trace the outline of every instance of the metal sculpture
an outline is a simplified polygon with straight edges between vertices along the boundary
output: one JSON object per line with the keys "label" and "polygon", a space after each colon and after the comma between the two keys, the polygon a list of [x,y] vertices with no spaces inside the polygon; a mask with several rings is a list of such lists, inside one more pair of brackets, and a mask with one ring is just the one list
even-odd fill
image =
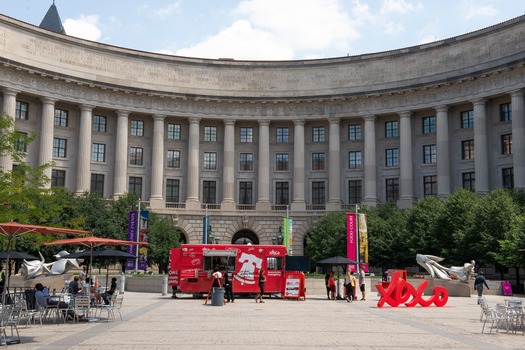
{"label": "metal sculpture", "polygon": [[40,260],[34,260],[28,261],[24,259],[24,262],[21,267],[20,270],[24,280],[28,280],[36,278],[36,277],[45,276],[61,275],[73,268],[79,269],[80,267],[77,259],[71,259],[63,258],[70,254],[66,251],[62,251],[54,256],[58,260],[54,262],[50,263],[45,263],[45,260],[39,251]]}
{"label": "metal sculpture", "polygon": [[462,267],[452,266],[448,268],[438,264],[445,259],[443,258],[431,255],[417,254],[416,259],[417,263],[423,267],[428,271],[432,278],[436,276],[441,279],[446,280],[452,280],[451,276],[463,282],[468,282],[469,278],[474,274],[475,261],[473,260],[469,263],[465,263]]}

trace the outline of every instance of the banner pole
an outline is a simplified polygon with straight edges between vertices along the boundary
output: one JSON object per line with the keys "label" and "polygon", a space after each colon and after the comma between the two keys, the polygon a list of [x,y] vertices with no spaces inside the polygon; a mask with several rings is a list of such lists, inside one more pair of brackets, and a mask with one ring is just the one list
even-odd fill
{"label": "banner pole", "polygon": [[355,213],[356,217],[355,221],[356,225],[356,262],[357,260],[356,272],[359,272],[360,260],[360,248],[359,225],[359,212],[358,214],[359,209],[359,205],[357,203],[355,206]]}
{"label": "banner pole", "polygon": [[[139,197],[138,201],[137,212],[137,217],[136,242],[139,243],[140,235],[140,214],[141,216],[140,207],[140,203],[141,201]],[[139,252],[139,248],[137,244],[135,247],[135,256],[136,254],[135,263],[135,274],[138,274],[138,268]]]}

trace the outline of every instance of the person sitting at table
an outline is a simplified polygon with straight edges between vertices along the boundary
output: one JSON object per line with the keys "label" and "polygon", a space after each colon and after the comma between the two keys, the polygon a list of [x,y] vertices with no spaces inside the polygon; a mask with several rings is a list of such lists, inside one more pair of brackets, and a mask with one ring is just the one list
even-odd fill
{"label": "person sitting at table", "polygon": [[[34,286],[36,290],[35,295],[37,306],[45,308],[49,305],[54,306],[62,310],[65,318],[67,310],[67,319],[72,320],[76,318],[74,311],[69,309],[69,304],[63,301],[59,301],[54,299],[49,299],[49,292],[48,288],[43,286],[42,283],[38,283]],[[77,318],[80,319],[84,316],[82,315]]]}
{"label": "person sitting at table", "polygon": [[82,290],[81,286],[79,284],[79,277],[77,276],[75,276],[73,280],[73,281],[70,282],[68,287],[69,293],[70,293],[74,296],[76,296],[78,292]]}
{"label": "person sitting at table", "polygon": [[111,284],[110,289],[103,293],[102,296],[103,299],[105,304],[108,305],[110,304],[110,300],[115,291],[117,287],[117,280],[114,276],[111,281]]}

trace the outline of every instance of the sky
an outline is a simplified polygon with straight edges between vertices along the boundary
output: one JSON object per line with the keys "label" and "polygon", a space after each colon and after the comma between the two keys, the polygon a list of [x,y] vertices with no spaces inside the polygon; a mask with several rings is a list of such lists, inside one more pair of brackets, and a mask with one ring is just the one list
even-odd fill
{"label": "sky", "polygon": [[[298,60],[350,56],[398,49],[444,39],[484,28],[510,19],[525,14],[525,1],[519,0],[292,0],[55,0],[58,11],[67,34],[89,40],[132,49],[173,55],[206,58],[230,58],[238,60]],[[53,0],[0,0],[0,13],[31,24],[38,26],[52,4]]]}

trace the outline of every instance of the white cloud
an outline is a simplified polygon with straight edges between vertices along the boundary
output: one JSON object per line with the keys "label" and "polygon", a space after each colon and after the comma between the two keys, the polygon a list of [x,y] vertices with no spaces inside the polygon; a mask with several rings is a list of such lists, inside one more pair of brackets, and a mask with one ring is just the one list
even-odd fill
{"label": "white cloud", "polygon": [[423,7],[422,4],[419,3],[415,5],[404,0],[384,0],[383,4],[380,11],[383,14],[396,13],[403,14],[407,14]]}
{"label": "white cloud", "polygon": [[484,5],[477,1],[466,0],[461,3],[460,7],[463,13],[466,20],[476,19],[478,17],[489,17],[494,16],[498,14],[498,10],[491,5]]}
{"label": "white cloud", "polygon": [[[216,35],[209,37],[203,41],[191,47],[178,50],[174,54],[184,56],[207,58],[232,58],[240,60],[282,60],[293,59],[294,55],[294,51],[287,45],[282,43],[274,36],[270,33],[252,28],[249,22],[242,20],[238,20],[231,26],[221,31]],[[169,50],[163,50],[162,53],[169,53]]]}
{"label": "white cloud", "polygon": [[73,19],[69,18],[64,21],[63,25],[67,35],[89,40],[93,41],[97,41],[101,38],[102,34],[100,29],[98,28],[99,24],[98,25],[99,15],[90,15],[86,16],[82,15],[77,19]]}
{"label": "white cloud", "polygon": [[179,2],[175,2],[173,3],[172,3],[167,6],[157,10],[153,10],[154,15],[162,20],[163,20],[179,12],[181,7]]}

